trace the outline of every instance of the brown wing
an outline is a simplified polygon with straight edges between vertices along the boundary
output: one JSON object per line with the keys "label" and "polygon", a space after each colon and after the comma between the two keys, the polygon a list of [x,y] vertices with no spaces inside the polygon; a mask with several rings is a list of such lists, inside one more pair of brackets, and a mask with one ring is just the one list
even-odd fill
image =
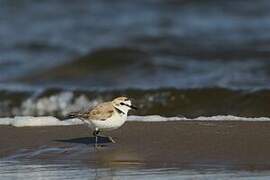
{"label": "brown wing", "polygon": [[104,102],[106,103],[102,103],[98,105],[90,111],[89,110],[88,119],[93,120],[106,120],[106,119],[111,117],[114,111],[114,108],[111,102]]}
{"label": "brown wing", "polygon": [[68,115],[68,118],[80,118],[86,120],[105,120],[110,117],[111,117],[114,111],[114,107],[113,107],[111,102],[106,102],[98,105],[91,110],[84,112],[73,112]]}

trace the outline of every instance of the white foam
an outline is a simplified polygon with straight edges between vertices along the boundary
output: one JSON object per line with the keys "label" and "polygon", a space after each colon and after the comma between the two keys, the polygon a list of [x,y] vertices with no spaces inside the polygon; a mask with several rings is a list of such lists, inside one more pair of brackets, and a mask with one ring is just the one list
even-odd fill
{"label": "white foam", "polygon": [[157,122],[176,121],[270,121],[270,117],[261,117],[255,118],[245,117],[241,117],[229,115],[220,115],[208,117],[203,116],[195,118],[177,117],[165,117],[157,115],[150,115],[148,116],[129,116],[128,120],[131,121],[150,122]]}
{"label": "white foam", "polygon": [[75,125],[84,124],[78,119],[70,119],[63,121],[51,116],[36,117],[28,116],[17,116],[13,118],[0,118],[0,125],[8,125],[16,127],[37,126],[62,126],[71,125]]}
{"label": "white foam", "polygon": [[[68,119],[64,121],[62,121],[54,117],[50,116],[33,117],[31,116],[17,116],[13,118],[0,118],[0,125],[8,125],[16,127],[37,126],[59,126],[76,125],[80,125],[84,123],[80,120],[75,118],[76,119]],[[260,121],[270,121],[270,117],[260,117],[256,118],[240,117],[229,115],[222,115],[207,117],[199,117],[191,119],[192,118],[178,117],[164,117],[157,115],[151,115],[147,116],[130,116],[128,117],[128,121],[142,122],[157,122],[178,121],[255,121],[253,122]]]}
{"label": "white foam", "polygon": [[[104,101],[98,97],[93,100],[88,99],[88,97],[84,95],[76,96],[75,96],[73,92],[60,92],[60,93],[45,97],[36,98],[35,96],[29,98],[22,102],[21,106],[19,107],[14,107],[12,110],[12,114],[18,114],[23,116],[32,115],[42,116],[47,115],[51,115],[58,114],[62,116],[65,116],[71,112],[79,111],[80,110],[85,109],[85,110],[95,106],[101,102]],[[37,95],[39,95],[38,92]]]}

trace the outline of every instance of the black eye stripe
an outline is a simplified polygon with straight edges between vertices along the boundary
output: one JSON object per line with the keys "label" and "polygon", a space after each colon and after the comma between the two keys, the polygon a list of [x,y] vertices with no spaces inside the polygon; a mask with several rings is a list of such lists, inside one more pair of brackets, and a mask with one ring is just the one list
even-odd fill
{"label": "black eye stripe", "polygon": [[133,109],[137,110],[138,108],[134,106],[126,104],[122,102],[121,101],[120,105],[124,105],[132,109]]}

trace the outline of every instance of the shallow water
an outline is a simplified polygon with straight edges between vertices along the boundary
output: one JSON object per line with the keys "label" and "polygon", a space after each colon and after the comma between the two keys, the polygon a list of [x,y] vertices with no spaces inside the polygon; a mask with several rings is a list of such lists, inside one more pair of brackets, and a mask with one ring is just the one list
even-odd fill
{"label": "shallow water", "polygon": [[[196,118],[176,117],[165,117],[158,115],[150,115],[146,116],[128,116],[127,121],[130,122],[170,122],[175,121],[186,122],[190,121],[195,122],[221,122],[225,121],[232,122],[269,122],[270,118],[268,117],[250,118],[252,117],[243,117],[227,115],[221,115],[208,117],[202,116]],[[0,125],[4,126],[25,127],[37,127],[46,126],[44,127],[53,126],[67,126],[82,125],[85,123],[79,119],[76,118],[72,119],[67,119],[63,120],[50,116],[35,117],[31,116],[17,116],[13,118],[0,118]]]}
{"label": "shallow water", "polygon": [[7,161],[0,161],[0,177],[7,179],[26,179],[30,180],[39,179],[142,179],[146,179],[150,178],[155,180],[162,179],[229,179],[269,179],[270,175],[269,171],[261,171],[256,172],[242,171],[231,171],[220,168],[210,167],[203,167],[195,169],[167,168],[142,169],[134,167],[126,168],[97,168],[89,167],[83,164],[74,162],[70,163],[50,163],[34,162]]}

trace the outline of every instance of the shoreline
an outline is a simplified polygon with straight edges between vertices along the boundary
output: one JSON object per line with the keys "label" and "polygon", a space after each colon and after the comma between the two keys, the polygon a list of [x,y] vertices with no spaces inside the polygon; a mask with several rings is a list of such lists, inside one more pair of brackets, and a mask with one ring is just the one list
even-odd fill
{"label": "shoreline", "polygon": [[270,170],[270,122],[254,122],[232,121],[228,122],[222,121],[183,121],[179,122],[127,122],[122,128],[105,134],[112,136],[117,143],[104,143],[102,147],[94,148],[90,138],[90,132],[88,128],[83,126],[35,127],[23,127],[19,128],[7,126],[0,126],[0,160],[29,160],[63,162],[73,162],[77,161],[95,167],[119,167],[126,166],[166,168],[177,167],[206,167],[253,170]]}

